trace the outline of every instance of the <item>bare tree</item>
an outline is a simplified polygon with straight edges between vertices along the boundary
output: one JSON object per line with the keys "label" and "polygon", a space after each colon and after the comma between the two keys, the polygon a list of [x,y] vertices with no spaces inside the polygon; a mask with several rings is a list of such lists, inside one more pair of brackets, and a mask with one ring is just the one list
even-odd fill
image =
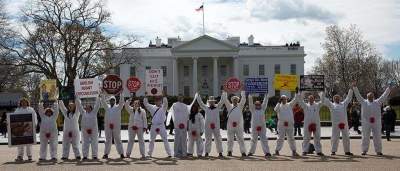
{"label": "bare tree", "polygon": [[126,40],[117,42],[113,39],[117,37],[106,32],[106,26],[110,23],[111,17],[102,0],[97,1],[87,0],[35,0],[23,10],[22,23],[23,32],[18,35],[18,41],[12,41],[13,45],[1,43],[0,46],[12,52],[15,63],[9,63],[13,66],[23,68],[24,73],[36,73],[41,74],[50,79],[56,79],[59,85],[71,88],[76,77],[83,78],[92,78],[103,74],[114,68],[124,63],[132,62],[132,57],[124,56],[115,57],[109,54],[114,50],[126,47],[136,41],[132,36],[119,40]]}

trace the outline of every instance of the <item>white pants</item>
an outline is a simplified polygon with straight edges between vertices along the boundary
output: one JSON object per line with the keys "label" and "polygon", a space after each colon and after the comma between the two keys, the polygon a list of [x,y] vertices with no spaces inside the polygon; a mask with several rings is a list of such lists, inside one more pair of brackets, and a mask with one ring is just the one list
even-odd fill
{"label": "white pants", "polygon": [[[311,133],[308,128],[309,126],[310,125],[305,123],[304,126],[303,143],[302,142],[303,152],[307,153],[309,150],[311,135]],[[319,124],[316,124],[316,128],[314,134],[313,132],[314,140],[314,145],[316,153],[320,153],[321,151],[320,135],[321,129]]]}
{"label": "white pants", "polygon": [[228,152],[232,152],[233,148],[233,144],[235,135],[236,135],[238,143],[240,147],[240,152],[242,153],[246,153],[246,150],[244,142],[243,133],[243,128],[241,127],[238,127],[234,128],[228,128]]}
{"label": "white pants", "polygon": [[57,132],[54,132],[54,131],[50,133],[50,137],[48,139],[46,136],[46,132],[40,132],[40,159],[46,159],[47,153],[47,148],[49,145],[50,152],[50,156],[51,158],[55,158],[57,157],[57,153],[58,137]]}
{"label": "white pants", "polygon": [[26,154],[28,157],[32,157],[32,150],[31,146],[33,145],[26,145],[22,146],[18,146],[17,149],[18,157],[23,157],[24,153],[24,148],[26,148]]}
{"label": "white pants", "polygon": [[145,144],[143,134],[144,132],[143,128],[139,128],[136,130],[135,131],[130,128],[129,130],[128,128],[129,138],[129,139],[127,147],[126,155],[129,156],[130,156],[132,151],[135,140],[136,135],[139,143],[140,154],[143,156],[145,156]]}
{"label": "white pants", "polygon": [[92,129],[92,133],[90,134],[89,135],[85,129],[82,130],[82,138],[83,142],[82,147],[82,153],[83,157],[88,157],[89,153],[89,147],[91,147],[92,151],[92,157],[97,157],[98,155],[98,129],[96,128],[94,129]]}
{"label": "white pants", "polygon": [[[197,130],[193,130],[188,132],[189,136],[188,151],[189,154],[193,154],[194,152],[194,146],[196,143],[196,152],[197,156],[199,156],[203,155],[203,140],[201,136],[199,131]],[[196,134],[194,135],[193,136],[192,131],[196,131]]]}
{"label": "white pants", "polygon": [[270,153],[268,142],[268,140],[266,134],[266,130],[265,126],[261,126],[261,130],[259,131],[257,131],[256,126],[253,126],[252,131],[251,147],[249,153],[250,153],[254,154],[257,146],[258,138],[259,137],[262,144],[262,147],[264,154]]}
{"label": "white pants", "polygon": [[109,128],[107,124],[105,128],[105,139],[106,137],[105,145],[104,154],[107,155],[109,154],[111,149],[112,141],[114,138],[114,141],[118,154],[123,154],[123,148],[120,133],[120,127],[114,126],[114,129]]}
{"label": "white pants", "polygon": [[218,153],[222,153],[223,151],[222,145],[222,141],[220,133],[220,128],[211,129],[210,127],[206,125],[205,128],[205,153],[209,153],[211,152],[212,140],[214,136],[214,140],[216,147],[216,149]]}
{"label": "white pants", "polygon": [[[75,156],[76,157],[80,157],[79,145],[80,141],[80,135],[79,130],[70,131],[68,130],[64,130],[63,135],[63,152],[62,157],[67,158],[69,157],[70,149],[71,145]],[[71,138],[70,136],[71,134]]]}
{"label": "white pants", "polygon": [[[158,134],[160,135],[164,143],[164,147],[166,152],[168,156],[171,156],[171,150],[168,142],[166,129],[164,124],[160,124],[162,125],[153,125],[151,126],[150,135],[149,149],[148,154],[150,157],[152,154],[154,149],[154,145],[155,139]],[[156,131],[158,128],[159,132],[157,133]]]}
{"label": "white pants", "polygon": [[185,157],[187,154],[187,132],[186,128],[183,129],[175,128],[174,146],[174,156],[177,157]]}
{"label": "white pants", "polygon": [[294,130],[293,124],[290,124],[286,127],[282,124],[279,122],[278,123],[278,138],[277,142],[276,151],[280,151],[282,149],[285,138],[285,134],[287,137],[287,141],[290,147],[291,151],[296,151],[296,146],[293,132]]}
{"label": "white pants", "polygon": [[339,124],[333,124],[332,127],[332,132],[331,143],[332,147],[331,152],[337,152],[338,144],[339,144],[340,134],[341,132],[342,136],[343,148],[345,153],[348,152],[350,152],[350,142],[349,133],[348,128],[349,130],[347,123],[344,128],[345,129],[340,129],[338,125]]}
{"label": "white pants", "polygon": [[381,122],[380,120],[378,121],[374,121],[376,122],[372,124],[368,122],[364,122],[362,125],[362,152],[368,152],[369,148],[370,138],[371,131],[372,133],[375,152],[382,152],[382,148],[381,131]]}

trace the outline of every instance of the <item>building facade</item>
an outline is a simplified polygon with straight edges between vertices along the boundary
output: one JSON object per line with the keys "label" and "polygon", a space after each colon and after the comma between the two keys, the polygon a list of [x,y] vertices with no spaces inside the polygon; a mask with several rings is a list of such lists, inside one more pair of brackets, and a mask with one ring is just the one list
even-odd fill
{"label": "building facade", "polygon": [[[287,45],[275,46],[264,46],[258,43],[254,43],[254,36],[250,36],[247,43],[240,43],[240,37],[231,37],[224,40],[220,40],[206,35],[204,35],[189,41],[183,41],[178,38],[168,38],[168,44],[161,43],[161,39],[157,38],[155,44],[150,43],[148,47],[142,48],[126,48],[114,55],[127,56],[134,59],[132,64],[122,64],[115,72],[120,75],[121,79],[125,80],[132,76],[140,77],[143,87],[136,94],[138,97],[144,95],[145,69],[162,69],[164,78],[164,90],[169,95],[178,95],[193,96],[196,91],[203,95],[209,95],[220,96],[222,87],[226,79],[230,77],[236,77],[243,81],[249,77],[267,77],[269,81],[268,89],[275,92],[272,86],[274,74],[295,74],[299,75],[304,73],[304,47],[298,44],[291,46]],[[129,92],[125,88],[123,96],[130,96]],[[291,95],[291,92],[276,92],[282,94]]]}

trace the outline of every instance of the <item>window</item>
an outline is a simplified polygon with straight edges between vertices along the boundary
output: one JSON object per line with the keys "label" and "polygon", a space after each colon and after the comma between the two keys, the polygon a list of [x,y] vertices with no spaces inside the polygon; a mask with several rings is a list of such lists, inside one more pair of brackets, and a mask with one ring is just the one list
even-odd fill
{"label": "window", "polygon": [[136,70],[135,66],[131,66],[130,69],[130,76],[136,76]]}
{"label": "window", "polygon": [[202,77],[207,77],[208,75],[208,66],[207,65],[203,65],[201,68],[201,73]]}
{"label": "window", "polygon": [[163,86],[163,91],[166,95],[168,91],[167,90],[167,86]]}
{"label": "window", "polygon": [[150,70],[151,68],[151,66],[146,66],[145,68],[146,70]]}
{"label": "window", "polygon": [[261,64],[263,65],[259,65],[259,75],[261,76],[265,75],[265,65]]}
{"label": "window", "polygon": [[275,74],[280,74],[281,73],[281,69],[280,64],[275,64],[274,70],[275,68]]}
{"label": "window", "polygon": [[119,75],[120,75],[120,67],[118,65],[114,70],[114,74]]}
{"label": "window", "polygon": [[220,68],[220,74],[223,78],[224,77],[227,75],[227,66],[225,65],[221,65]]}
{"label": "window", "polygon": [[165,66],[161,66],[162,71],[163,73],[163,77],[166,77],[167,75],[167,67]]}
{"label": "window", "polygon": [[275,96],[281,97],[280,96],[280,90],[275,90]]}
{"label": "window", "polygon": [[189,75],[189,66],[184,66],[183,71],[184,77],[188,77]]}
{"label": "window", "polygon": [[291,64],[290,67],[290,72],[293,76],[294,75],[297,73],[296,70],[296,64]]}
{"label": "window", "polygon": [[243,76],[249,76],[249,66],[250,65],[247,64],[243,65]]}
{"label": "window", "polygon": [[184,86],[184,96],[190,96],[190,87],[188,86]]}

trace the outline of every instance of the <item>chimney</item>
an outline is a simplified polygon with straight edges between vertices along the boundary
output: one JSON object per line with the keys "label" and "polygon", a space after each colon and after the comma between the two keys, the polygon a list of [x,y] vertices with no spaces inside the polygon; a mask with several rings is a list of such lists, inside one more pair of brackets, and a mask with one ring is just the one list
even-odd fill
{"label": "chimney", "polygon": [[156,47],[161,47],[161,40],[157,35],[156,42]]}
{"label": "chimney", "polygon": [[252,35],[251,34],[248,38],[248,45],[250,46],[254,45],[254,36]]}

